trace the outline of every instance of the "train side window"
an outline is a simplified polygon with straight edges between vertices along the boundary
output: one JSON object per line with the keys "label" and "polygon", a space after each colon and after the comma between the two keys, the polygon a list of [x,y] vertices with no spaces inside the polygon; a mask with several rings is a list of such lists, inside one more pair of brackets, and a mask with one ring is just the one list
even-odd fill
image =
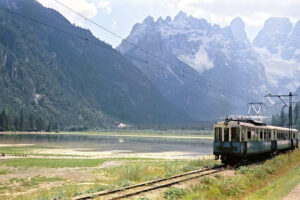
{"label": "train side window", "polygon": [[265,130],[264,135],[264,140],[267,140],[267,130]]}
{"label": "train side window", "polygon": [[270,140],[271,135],[270,130],[266,130],[265,135],[265,140],[268,141]]}
{"label": "train side window", "polygon": [[288,139],[287,138],[287,134],[285,132],[284,134],[284,140]]}
{"label": "train side window", "polygon": [[229,128],[224,128],[224,141],[229,141]]}
{"label": "train side window", "polygon": [[264,130],[260,129],[260,138],[262,141],[263,137],[263,131]]}
{"label": "train side window", "polygon": [[215,141],[221,141],[222,139],[222,128],[218,127],[216,127],[215,130]]}
{"label": "train side window", "polygon": [[249,129],[248,128],[247,135],[248,140],[251,140],[251,130]]}
{"label": "train side window", "polygon": [[240,128],[236,127],[232,127],[231,130],[231,141],[240,141]]}
{"label": "train side window", "polygon": [[265,140],[268,141],[268,130],[266,130],[265,135]]}
{"label": "train side window", "polygon": [[259,137],[259,130],[257,129],[255,129],[254,136],[255,141],[258,141]]}
{"label": "train side window", "polygon": [[246,141],[247,139],[247,135],[246,134],[247,130],[244,126],[242,129],[242,141]]}

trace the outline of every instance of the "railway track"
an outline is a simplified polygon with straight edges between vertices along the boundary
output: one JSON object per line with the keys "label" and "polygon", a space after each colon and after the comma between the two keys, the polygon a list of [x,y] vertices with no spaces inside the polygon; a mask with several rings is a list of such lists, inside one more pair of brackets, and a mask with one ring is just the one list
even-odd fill
{"label": "railway track", "polygon": [[118,189],[110,191],[106,191],[90,194],[79,196],[74,198],[74,200],[98,199],[113,200],[121,199],[131,197],[143,193],[171,186],[180,183],[190,180],[213,174],[217,173],[224,170],[225,165],[222,165],[211,168],[201,169],[177,175],[167,178],[157,180],[143,183]]}

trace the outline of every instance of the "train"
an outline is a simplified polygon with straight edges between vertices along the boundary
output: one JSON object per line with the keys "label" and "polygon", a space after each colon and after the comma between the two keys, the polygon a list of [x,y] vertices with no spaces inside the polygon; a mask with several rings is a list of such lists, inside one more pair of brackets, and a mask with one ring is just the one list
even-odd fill
{"label": "train", "polygon": [[298,148],[298,142],[299,130],[282,127],[271,126],[259,121],[258,121],[242,116],[237,117],[228,117],[223,121],[215,123],[214,128],[214,133],[213,152],[216,160],[221,159],[221,163],[228,165],[247,164],[249,161],[274,156],[281,152],[292,150]]}

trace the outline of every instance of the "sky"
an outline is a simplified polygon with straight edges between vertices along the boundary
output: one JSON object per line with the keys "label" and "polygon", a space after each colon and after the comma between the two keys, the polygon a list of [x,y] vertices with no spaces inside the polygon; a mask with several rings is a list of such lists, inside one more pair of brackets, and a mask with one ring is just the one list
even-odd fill
{"label": "sky", "polygon": [[[66,17],[70,22],[78,26],[90,29],[96,37],[110,44],[115,47],[121,43],[121,39],[100,29],[86,20],[89,19],[124,38],[128,36],[134,24],[142,22],[149,15],[155,18],[170,16],[173,18],[180,10],[197,18],[203,18],[212,24],[218,24],[222,26],[227,26],[234,17],[241,17],[245,23],[246,31],[250,40],[254,39],[258,32],[263,26],[266,19],[270,17],[288,17],[292,23],[296,23],[300,18],[300,11],[299,13],[300,4],[300,0],[37,0],[46,7],[52,8],[56,10]],[[56,1],[63,3],[87,18],[82,18],[60,5]]]}

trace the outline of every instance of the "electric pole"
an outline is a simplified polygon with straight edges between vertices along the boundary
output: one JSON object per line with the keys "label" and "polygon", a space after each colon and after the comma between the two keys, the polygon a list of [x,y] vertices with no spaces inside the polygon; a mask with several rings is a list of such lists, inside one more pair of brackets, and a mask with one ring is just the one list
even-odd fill
{"label": "electric pole", "polygon": [[[293,96],[297,96],[298,95],[293,95],[291,91],[288,95],[275,95],[269,94],[264,96],[267,97],[274,97],[278,98],[282,101],[284,105],[283,107],[289,107],[289,112],[288,114],[289,118],[289,131],[291,134],[291,130],[293,127],[293,119],[292,104],[293,106],[292,98]],[[286,98],[288,97],[289,99],[289,105],[287,105],[286,101],[282,98]]]}

